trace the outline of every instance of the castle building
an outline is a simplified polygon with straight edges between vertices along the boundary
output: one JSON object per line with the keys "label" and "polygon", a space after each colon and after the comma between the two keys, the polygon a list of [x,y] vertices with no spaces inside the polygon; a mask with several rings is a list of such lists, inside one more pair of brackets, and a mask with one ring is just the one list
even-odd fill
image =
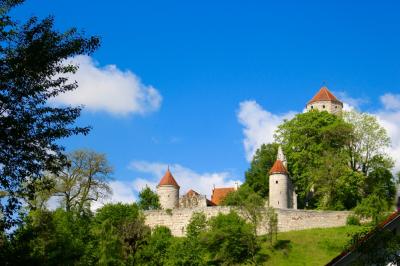
{"label": "castle building", "polygon": [[177,208],[179,205],[179,191],[180,187],[172,175],[169,169],[169,167],[157,186],[157,193],[159,197],[160,204],[162,209],[170,209]]}
{"label": "castle building", "polygon": [[269,206],[276,208],[288,208],[297,209],[297,196],[287,170],[287,162],[281,147],[279,147],[276,161],[269,172]]}
{"label": "castle building", "polygon": [[317,94],[307,103],[306,108],[307,111],[316,110],[323,111],[327,111],[328,113],[335,114],[339,114],[342,112],[343,108],[343,103],[339,100],[330,92],[326,86],[322,86],[324,87],[321,87]]}

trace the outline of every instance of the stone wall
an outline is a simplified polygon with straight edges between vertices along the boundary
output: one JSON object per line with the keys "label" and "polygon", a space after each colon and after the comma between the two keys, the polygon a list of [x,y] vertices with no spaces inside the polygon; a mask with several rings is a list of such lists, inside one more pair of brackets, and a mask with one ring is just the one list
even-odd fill
{"label": "stone wall", "polygon": [[[304,210],[282,209],[276,209],[278,216],[278,228],[279,232],[317,228],[335,227],[345,225],[347,217],[351,212],[345,211],[324,211]],[[218,206],[214,207],[184,208],[170,210],[145,211],[146,224],[153,228],[158,225],[168,226],[174,236],[184,236],[186,231],[187,226],[191,217],[194,212],[202,212],[209,218],[215,216],[219,213],[229,213],[232,207],[222,206]],[[266,229],[265,227],[260,227],[258,230],[259,234],[264,234]]]}

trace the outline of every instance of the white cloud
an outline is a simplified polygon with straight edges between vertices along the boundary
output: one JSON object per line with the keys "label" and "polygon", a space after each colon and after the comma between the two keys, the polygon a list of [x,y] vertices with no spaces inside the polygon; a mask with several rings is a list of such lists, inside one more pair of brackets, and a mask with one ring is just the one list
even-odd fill
{"label": "white cloud", "polygon": [[392,141],[391,146],[388,150],[390,156],[395,159],[395,172],[400,171],[400,96],[398,93],[397,95],[388,93],[380,97],[381,103],[383,104],[384,110],[381,110],[375,113],[379,121],[383,127],[387,130],[388,134]]}
{"label": "white cloud", "polygon": [[[180,195],[186,193],[190,188],[210,198],[213,186],[220,187],[233,187],[236,183],[240,184],[241,180],[233,178],[229,172],[209,172],[199,173],[191,169],[185,167],[179,164],[171,164],[169,166],[172,173],[180,187]],[[141,161],[135,161],[130,164],[130,169],[140,172],[150,174],[150,178],[137,178],[134,182],[134,189],[138,192],[147,185],[151,188],[154,189],[165,173],[168,165],[164,163]]]}
{"label": "white cloud", "polygon": [[[252,157],[257,149],[264,143],[268,143],[273,141],[273,135],[278,125],[282,123],[284,119],[289,119],[293,117],[295,113],[291,112],[281,115],[274,114],[264,109],[255,101],[245,101],[240,103],[238,115],[239,122],[243,125],[244,139],[243,141],[247,160],[251,161]],[[376,112],[370,113],[378,118],[379,123],[387,130],[388,134],[392,141],[391,146],[387,151],[390,156],[395,160],[395,166],[394,171],[397,173],[400,169],[400,94],[395,94],[387,93],[380,97],[381,102],[383,105],[383,109]],[[353,98],[349,96],[344,92],[336,93],[344,103],[345,110],[357,109],[363,104],[369,102],[365,99],[359,98]]]}
{"label": "white cloud", "polygon": [[360,109],[361,106],[369,102],[368,99],[364,98],[354,98],[347,94],[347,92],[343,91],[336,91],[335,90],[334,95],[336,95],[339,100],[343,102],[343,108],[345,111],[349,111],[355,109]]}
{"label": "white cloud", "polygon": [[130,71],[123,71],[118,69],[116,65],[108,65],[101,67],[89,56],[81,55],[69,60],[68,62],[79,66],[78,72],[70,76],[70,81],[77,80],[79,87],[75,90],[58,96],[51,101],[56,104],[79,105],[84,105],[86,110],[95,111],[105,111],[116,115],[137,114],[143,114],[155,111],[159,109],[161,105],[162,97],[158,91],[153,87],[142,83],[139,77]]}
{"label": "white cloud", "polygon": [[243,142],[245,150],[247,160],[251,161],[255,152],[262,144],[267,143],[273,142],[274,138],[273,137],[275,131],[278,125],[282,123],[284,119],[288,119],[292,118],[295,114],[295,112],[289,112],[285,114],[279,115],[274,114],[265,110],[255,101],[244,101],[240,103],[239,110],[237,116],[239,121],[243,126],[244,139]]}
{"label": "white cloud", "polygon": [[400,110],[400,94],[395,94],[387,93],[380,97],[380,99],[386,110]]}

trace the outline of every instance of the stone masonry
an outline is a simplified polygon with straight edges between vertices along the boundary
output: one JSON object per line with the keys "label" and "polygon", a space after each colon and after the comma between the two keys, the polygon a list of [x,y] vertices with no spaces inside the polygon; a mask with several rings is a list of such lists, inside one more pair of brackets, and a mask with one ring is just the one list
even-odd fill
{"label": "stone masonry", "polygon": [[[306,210],[284,209],[276,209],[278,216],[278,231],[282,232],[294,230],[299,230],[315,228],[322,228],[344,226],[346,223],[346,219],[351,212],[347,211],[328,211]],[[158,225],[169,227],[173,235],[178,237],[185,236],[187,226],[194,212],[203,212],[206,216],[208,218],[215,216],[219,213],[228,214],[233,207],[223,206],[215,206],[211,207],[187,208],[181,208],[170,210],[161,210],[145,211],[145,223],[152,228]],[[262,226],[257,230],[260,235],[266,233],[266,228]]]}

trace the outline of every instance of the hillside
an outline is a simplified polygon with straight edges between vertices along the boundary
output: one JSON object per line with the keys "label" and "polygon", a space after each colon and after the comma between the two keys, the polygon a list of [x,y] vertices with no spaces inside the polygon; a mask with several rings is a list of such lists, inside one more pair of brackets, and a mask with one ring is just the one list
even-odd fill
{"label": "hillside", "polygon": [[314,229],[298,231],[284,232],[278,234],[278,240],[271,252],[266,243],[263,247],[264,251],[268,254],[269,258],[265,265],[324,265],[341,252],[350,238],[351,233],[355,232],[360,227],[356,226],[347,226],[343,227],[319,229]]}

